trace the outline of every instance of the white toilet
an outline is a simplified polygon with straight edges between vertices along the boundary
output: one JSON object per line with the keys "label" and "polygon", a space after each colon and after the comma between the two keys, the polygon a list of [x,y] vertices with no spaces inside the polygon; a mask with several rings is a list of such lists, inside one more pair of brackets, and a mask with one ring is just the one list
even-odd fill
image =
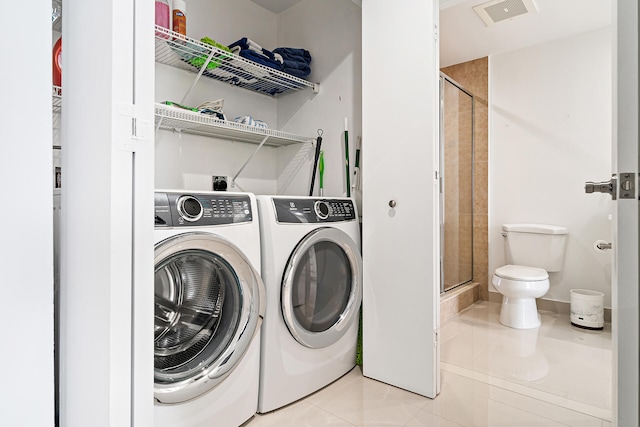
{"label": "white toilet", "polygon": [[500,324],[518,329],[530,329],[538,327],[541,323],[535,299],[541,297],[547,293],[550,285],[548,272],[557,272],[561,270],[564,257],[566,238],[569,229],[560,226],[539,224],[504,224],[502,228],[505,246],[506,265],[496,269],[492,278],[492,284],[503,296],[500,318]]}

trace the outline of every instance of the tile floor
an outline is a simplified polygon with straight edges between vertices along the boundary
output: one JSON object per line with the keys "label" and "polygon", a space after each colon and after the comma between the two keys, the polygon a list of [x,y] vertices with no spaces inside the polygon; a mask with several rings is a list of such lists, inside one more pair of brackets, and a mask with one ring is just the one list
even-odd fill
{"label": "tile floor", "polygon": [[567,315],[542,311],[542,326],[535,330],[525,331],[506,328],[498,322],[500,304],[483,301],[475,304],[442,324],[441,364],[442,386],[440,395],[433,400],[363,377],[359,366],[326,388],[284,408],[265,415],[258,415],[243,425],[247,427],[288,426],[433,426],[448,427],[471,426],[559,426],[598,427],[611,426],[611,331],[608,323],[603,331],[588,331],[571,326]]}

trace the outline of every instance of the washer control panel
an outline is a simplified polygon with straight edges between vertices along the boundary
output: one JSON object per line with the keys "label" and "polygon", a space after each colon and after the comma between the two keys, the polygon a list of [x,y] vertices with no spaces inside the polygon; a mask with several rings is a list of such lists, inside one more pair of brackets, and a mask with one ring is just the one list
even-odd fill
{"label": "washer control panel", "polygon": [[242,195],[202,193],[173,193],[155,192],[155,226],[200,226],[223,225],[253,221],[250,196]]}
{"label": "washer control panel", "polygon": [[350,199],[326,199],[304,198],[286,198],[273,197],[273,201],[276,214],[277,223],[313,223],[334,222],[351,221],[356,219],[356,213],[353,201]]}

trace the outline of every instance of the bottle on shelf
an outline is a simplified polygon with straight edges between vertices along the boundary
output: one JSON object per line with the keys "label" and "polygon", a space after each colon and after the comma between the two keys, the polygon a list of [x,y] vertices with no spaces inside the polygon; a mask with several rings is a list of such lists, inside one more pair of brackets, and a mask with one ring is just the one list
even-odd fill
{"label": "bottle on shelf", "polygon": [[173,10],[172,14],[173,24],[173,31],[180,34],[186,36],[186,4],[184,0],[173,0]]}

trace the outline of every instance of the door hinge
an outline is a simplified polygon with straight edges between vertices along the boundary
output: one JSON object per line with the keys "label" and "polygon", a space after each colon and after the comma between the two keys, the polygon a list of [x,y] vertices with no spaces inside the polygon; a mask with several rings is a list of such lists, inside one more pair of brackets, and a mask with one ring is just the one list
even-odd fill
{"label": "door hinge", "polygon": [[145,140],[149,138],[151,126],[150,125],[150,121],[139,118],[134,116],[132,119],[132,138],[138,140]]}
{"label": "door hinge", "polygon": [[148,140],[150,135],[152,135],[152,129],[150,121],[142,119],[140,114],[137,111],[136,104],[120,104],[118,107],[118,114],[121,120],[123,120],[122,125],[128,127],[127,136],[120,139],[119,148],[126,151],[134,152],[138,150],[138,145],[143,141]]}
{"label": "door hinge", "polygon": [[436,349],[439,345],[439,341],[440,337],[439,330],[437,327],[435,330],[434,328],[434,346]]}

